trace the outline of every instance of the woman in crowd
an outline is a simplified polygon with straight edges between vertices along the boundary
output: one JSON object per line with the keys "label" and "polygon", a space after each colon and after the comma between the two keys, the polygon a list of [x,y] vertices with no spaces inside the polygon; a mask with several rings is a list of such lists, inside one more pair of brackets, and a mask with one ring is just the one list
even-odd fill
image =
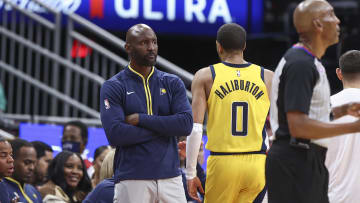
{"label": "woman in crowd", "polygon": [[96,186],[100,181],[99,177],[100,175],[100,168],[103,161],[106,155],[109,151],[110,150],[110,146],[108,146],[104,145],[99,147],[95,150],[94,157],[93,165],[95,170],[91,180],[92,184],[92,187],[95,188]]}
{"label": "woman in crowd", "polygon": [[39,190],[43,198],[43,202],[47,203],[54,202],[78,203],[82,202],[86,195],[90,192],[92,188],[90,179],[87,174],[85,165],[80,155],[76,153],[68,151],[63,151],[57,155],[51,163],[48,168],[49,181],[40,187]]}

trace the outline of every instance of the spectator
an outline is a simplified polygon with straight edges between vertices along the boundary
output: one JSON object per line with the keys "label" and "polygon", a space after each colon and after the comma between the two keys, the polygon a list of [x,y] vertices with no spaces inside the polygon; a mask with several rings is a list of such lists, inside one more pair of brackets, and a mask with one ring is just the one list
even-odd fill
{"label": "spectator", "polygon": [[63,151],[64,150],[66,150],[74,152],[79,153],[81,154],[85,164],[89,177],[92,177],[94,170],[90,161],[86,159],[86,154],[84,154],[85,149],[88,141],[88,131],[87,127],[83,122],[79,121],[71,121],[66,123],[65,124],[63,130],[63,136],[61,142]]}
{"label": "spectator", "polygon": [[[205,173],[204,169],[200,166],[203,164],[204,160],[204,150],[203,145],[204,145],[203,141],[201,141],[201,145],[199,150],[198,159],[197,158],[198,161],[196,167],[197,173],[196,175],[199,179],[203,188],[205,189],[206,176]],[[185,194],[187,202],[191,203],[193,202],[195,203],[196,201],[195,199],[191,198],[188,192],[186,177],[185,170],[185,165],[184,168],[181,168],[182,179],[185,192]],[[181,138],[180,141],[178,144],[179,154],[180,160],[184,160],[186,163],[186,140],[182,141],[181,142]],[[197,195],[201,197],[199,199],[202,201],[204,199],[204,195],[200,193]]]}
{"label": "spectator", "polygon": [[43,185],[38,188],[43,198],[45,203],[50,202],[59,202],[75,203],[82,202],[87,193],[91,191],[91,182],[86,172],[86,168],[84,163],[80,155],[76,153],[68,151],[64,151],[59,153],[49,165],[48,170],[49,181]]}
{"label": "spectator", "polygon": [[114,190],[115,185],[113,176],[114,172],[113,172],[115,149],[111,149],[107,154],[104,160],[101,165],[100,174],[100,181],[101,181],[94,189],[86,198],[83,203],[90,203],[94,202],[99,203],[113,202]]}
{"label": "spectator", "polygon": [[115,149],[111,149],[104,159],[103,163],[101,164],[100,171],[100,182],[105,179],[113,177],[114,173],[114,163]]}
{"label": "spectator", "polygon": [[51,147],[45,143],[40,141],[34,141],[30,143],[32,143],[37,153],[37,163],[35,168],[35,172],[33,184],[34,185],[36,186],[44,184],[48,179],[47,170],[50,163],[53,159],[53,151]]}
{"label": "spectator", "polygon": [[[183,154],[187,152],[181,149],[182,146],[186,146],[186,136],[181,136],[183,137],[179,137],[178,142],[178,150],[180,163],[180,167],[181,169],[185,169],[186,165],[185,166],[186,162],[186,154]],[[182,143],[184,144],[179,144]]]}
{"label": "spectator", "polygon": [[94,160],[93,164],[94,170],[95,170],[91,180],[92,182],[92,186],[94,189],[96,185],[100,182],[99,178],[100,172],[100,168],[103,161],[105,157],[110,150],[110,146],[109,146],[103,145],[105,146],[101,146],[96,149],[94,155]]}
{"label": "spectator", "polygon": [[26,140],[21,139],[17,139],[10,141],[12,147],[14,163],[14,171],[11,177],[6,177],[3,182],[5,183],[9,193],[10,199],[19,198],[19,202],[26,202],[41,203],[42,199],[40,193],[30,184],[32,179],[33,179],[36,161],[36,152],[32,144]]}
{"label": "spectator", "polygon": [[0,202],[10,202],[10,197],[7,189],[5,184],[3,182],[3,178],[6,177],[11,176],[14,170],[14,161],[12,157],[12,148],[9,142],[4,139],[0,137]]}

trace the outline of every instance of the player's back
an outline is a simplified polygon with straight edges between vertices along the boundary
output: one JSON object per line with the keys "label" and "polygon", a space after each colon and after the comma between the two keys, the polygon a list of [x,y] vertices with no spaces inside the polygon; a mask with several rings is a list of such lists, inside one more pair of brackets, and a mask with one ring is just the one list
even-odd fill
{"label": "player's back", "polygon": [[207,103],[208,107],[208,120],[207,129],[208,141],[206,148],[214,152],[254,152],[266,150],[265,140],[266,136],[265,128],[265,121],[270,107],[270,103],[264,79],[264,69],[257,65],[249,63],[245,64],[232,64],[223,62],[210,66],[213,78],[213,83]]}

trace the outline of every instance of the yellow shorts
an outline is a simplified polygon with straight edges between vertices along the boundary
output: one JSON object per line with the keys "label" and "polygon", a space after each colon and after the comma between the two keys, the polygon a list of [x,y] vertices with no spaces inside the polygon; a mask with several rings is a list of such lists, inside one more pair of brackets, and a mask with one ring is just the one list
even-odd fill
{"label": "yellow shorts", "polygon": [[205,203],[252,203],[260,192],[265,188],[265,166],[266,154],[246,154],[244,155],[210,155],[207,162],[207,173],[205,189]]}

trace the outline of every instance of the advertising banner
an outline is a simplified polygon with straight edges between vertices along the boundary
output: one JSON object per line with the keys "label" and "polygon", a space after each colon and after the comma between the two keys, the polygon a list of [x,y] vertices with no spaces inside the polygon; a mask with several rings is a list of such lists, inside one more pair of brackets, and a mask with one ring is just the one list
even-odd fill
{"label": "advertising banner", "polygon": [[[76,13],[105,29],[112,31],[125,31],[131,26],[138,23],[144,23],[150,25],[158,34],[203,35],[215,36],[217,30],[222,24],[233,22],[240,24],[246,29],[248,33],[257,33],[262,32],[263,24],[263,0],[39,0],[51,7],[64,13]],[[24,9],[44,15],[45,17],[49,15],[46,11],[30,0],[10,0]],[[12,9],[8,6],[4,6],[4,2],[0,0],[0,11]]]}

